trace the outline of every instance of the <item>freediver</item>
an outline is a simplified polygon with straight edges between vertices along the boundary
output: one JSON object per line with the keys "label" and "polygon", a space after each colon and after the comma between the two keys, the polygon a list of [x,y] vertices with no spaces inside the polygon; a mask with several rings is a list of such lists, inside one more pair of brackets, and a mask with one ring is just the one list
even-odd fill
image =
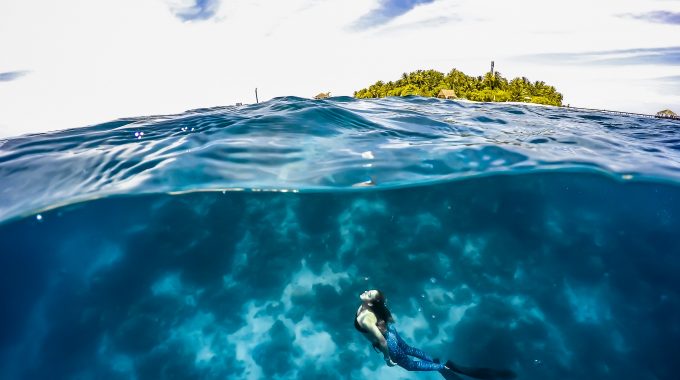
{"label": "freediver", "polygon": [[387,307],[384,294],[378,290],[368,290],[359,295],[362,303],[356,313],[354,324],[355,328],[363,334],[372,344],[376,351],[382,352],[385,362],[389,366],[397,365],[409,371],[438,371],[446,380],[462,379],[456,374],[461,374],[480,379],[511,379],[515,377],[514,372],[507,370],[498,370],[483,368],[462,367],[449,360],[442,364],[439,359],[431,357],[421,350],[408,345],[399,335],[393,325],[394,321],[391,313]]}

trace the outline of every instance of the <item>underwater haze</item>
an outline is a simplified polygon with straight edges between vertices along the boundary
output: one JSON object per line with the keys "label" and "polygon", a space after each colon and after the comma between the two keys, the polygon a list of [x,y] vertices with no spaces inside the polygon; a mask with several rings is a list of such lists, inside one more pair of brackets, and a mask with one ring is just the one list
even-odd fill
{"label": "underwater haze", "polygon": [[0,379],[441,379],[438,373],[420,373],[387,366],[352,323],[364,289],[383,289],[402,338],[432,355],[465,365],[514,369],[519,379],[677,379],[680,367],[680,122],[526,104],[475,103],[415,97],[363,100],[341,97],[318,101],[289,97],[251,105],[194,110],[182,114],[130,118],[78,129],[0,140]]}

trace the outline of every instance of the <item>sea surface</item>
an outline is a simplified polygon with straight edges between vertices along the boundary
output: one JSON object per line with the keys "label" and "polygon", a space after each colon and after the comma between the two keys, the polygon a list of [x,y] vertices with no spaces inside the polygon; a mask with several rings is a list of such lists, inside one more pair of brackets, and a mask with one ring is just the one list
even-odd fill
{"label": "sea surface", "polygon": [[441,379],[438,373],[418,373],[387,365],[352,325],[362,290],[383,289],[403,339],[437,357],[470,366],[513,369],[520,379],[678,379],[680,365],[680,122],[525,104],[463,102],[416,97],[363,100],[341,97],[318,101],[286,96],[259,104],[198,109],[183,114],[127,118],[98,125],[0,140],[0,379]]}

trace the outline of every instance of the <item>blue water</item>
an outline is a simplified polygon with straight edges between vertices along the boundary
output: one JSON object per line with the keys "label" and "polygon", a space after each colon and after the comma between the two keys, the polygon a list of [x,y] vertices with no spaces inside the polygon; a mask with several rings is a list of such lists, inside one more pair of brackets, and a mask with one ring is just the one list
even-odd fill
{"label": "blue water", "polygon": [[183,114],[122,119],[95,126],[0,140],[0,379],[438,379],[442,376],[388,367],[352,325],[359,293],[370,287],[384,290],[401,336],[430,354],[466,365],[513,369],[521,379],[676,379],[680,370],[680,145],[680,122],[526,105],[469,103],[415,97],[363,100],[342,97],[319,101],[288,97],[254,105],[194,110]]}

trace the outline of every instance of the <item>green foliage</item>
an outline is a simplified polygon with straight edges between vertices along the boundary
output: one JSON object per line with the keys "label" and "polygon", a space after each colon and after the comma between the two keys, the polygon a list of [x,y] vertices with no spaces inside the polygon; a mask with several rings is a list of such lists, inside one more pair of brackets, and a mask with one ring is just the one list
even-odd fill
{"label": "green foliage", "polygon": [[359,98],[376,98],[390,96],[398,96],[417,95],[427,97],[436,97],[442,89],[454,89],[458,97],[475,101],[494,102],[524,102],[560,106],[562,105],[563,96],[552,86],[547,85],[541,81],[531,82],[525,77],[513,79],[509,81],[496,71],[493,75],[489,72],[483,76],[475,77],[469,76],[453,68],[447,75],[435,70],[419,70],[409,73],[404,73],[398,81],[384,83],[379,81],[369,87],[355,92],[354,97]]}

